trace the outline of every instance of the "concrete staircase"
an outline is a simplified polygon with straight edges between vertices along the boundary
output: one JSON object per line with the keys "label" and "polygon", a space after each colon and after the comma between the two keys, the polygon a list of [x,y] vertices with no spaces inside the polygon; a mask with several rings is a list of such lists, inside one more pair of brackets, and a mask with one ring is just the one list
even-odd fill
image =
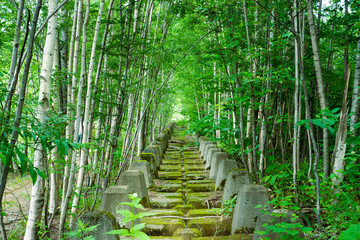
{"label": "concrete staircase", "polygon": [[252,239],[252,234],[231,234],[232,218],[220,216],[214,208],[220,208],[223,191],[215,191],[215,181],[209,178],[209,171],[205,170],[205,166],[199,152],[198,148],[190,138],[181,135],[183,129],[179,128],[175,128],[165,153],[162,159],[158,173],[158,177],[154,179],[154,186],[149,189],[150,207],[145,210],[157,214],[153,216],[141,219],[146,225],[145,231],[152,239],[185,240],[208,240],[212,239],[216,240],[227,240]]}

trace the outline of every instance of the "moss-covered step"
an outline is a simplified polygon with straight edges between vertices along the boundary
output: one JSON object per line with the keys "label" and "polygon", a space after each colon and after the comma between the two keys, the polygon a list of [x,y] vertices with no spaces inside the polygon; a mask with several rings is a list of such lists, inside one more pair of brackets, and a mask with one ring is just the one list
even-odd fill
{"label": "moss-covered step", "polygon": [[253,239],[253,235],[251,234],[234,234],[236,235],[224,236],[220,236],[202,237],[195,237],[191,239],[193,240],[251,240]]}
{"label": "moss-covered step", "polygon": [[170,172],[174,171],[176,172],[177,170],[177,172],[181,171],[181,166],[179,165],[165,165],[161,164],[160,167],[160,171],[165,171],[166,173],[166,171]]}
{"label": "moss-covered step", "polygon": [[174,172],[162,171],[158,171],[158,178],[160,179],[171,180],[175,180],[181,177],[182,177],[182,173],[180,172]]}
{"label": "moss-covered step", "polygon": [[216,193],[212,192],[198,192],[194,193],[188,193],[187,196],[187,203],[191,204],[196,208],[194,209],[212,208],[216,208],[221,206],[221,196],[217,191]]}
{"label": "moss-covered step", "polygon": [[192,217],[196,217],[211,216],[215,216],[217,215],[214,209],[193,209],[189,210],[186,214],[186,216],[190,218]]}
{"label": "moss-covered step", "polygon": [[203,232],[203,236],[216,236],[214,235],[222,236],[231,234],[231,230],[232,220],[231,218],[218,217],[211,216],[207,217],[206,217],[191,219],[188,221],[187,226],[191,228],[196,228]]}
{"label": "moss-covered step", "polygon": [[187,181],[187,184],[202,184],[215,183],[215,181],[210,179],[206,179],[202,180],[191,180]]}
{"label": "moss-covered step", "polygon": [[192,165],[203,165],[203,160],[201,159],[191,159],[189,160],[185,159],[184,162],[185,164]]}
{"label": "moss-covered step", "polygon": [[156,191],[159,192],[175,192],[179,189],[183,189],[184,188],[182,183],[165,183],[167,184],[163,184],[159,186],[156,186]]}
{"label": "moss-covered step", "polygon": [[156,215],[153,215],[157,217],[162,216],[172,216],[183,217],[184,215],[184,213],[182,211],[173,209],[146,209],[145,211]]}
{"label": "moss-covered step", "polygon": [[176,237],[181,237],[182,240],[190,240],[195,237],[201,237],[203,236],[201,231],[195,228],[184,228],[182,229],[177,229],[174,234],[173,236]]}
{"label": "moss-covered step", "polygon": [[179,165],[181,164],[181,160],[174,160],[168,159],[164,159],[161,163],[161,165]]}
{"label": "moss-covered step", "polygon": [[191,180],[200,180],[208,178],[208,171],[188,171],[186,172],[185,173],[185,177]]}
{"label": "moss-covered step", "polygon": [[182,238],[180,237],[152,237],[151,235],[150,239],[153,240],[182,240]]}
{"label": "moss-covered step", "polygon": [[150,239],[153,240],[182,240],[181,237],[154,237],[150,236]]}
{"label": "moss-covered step", "polygon": [[141,220],[141,222],[146,224],[145,225],[144,232],[151,236],[173,236],[174,232],[178,229],[181,228],[185,228],[185,224],[184,220],[179,218],[156,217],[146,217]]}
{"label": "moss-covered step", "polygon": [[185,213],[186,213],[190,210],[195,208],[194,207],[192,204],[179,204],[175,206],[176,211],[177,210],[180,210]]}
{"label": "moss-covered step", "polygon": [[161,197],[157,198],[153,198],[150,200],[150,204],[151,208],[166,209],[174,208],[176,206],[180,204],[184,204],[184,203],[183,199],[177,198],[172,198]]}
{"label": "moss-covered step", "polygon": [[198,154],[194,155],[186,155],[184,154],[185,159],[199,159],[199,155]]}
{"label": "moss-covered step", "polygon": [[155,198],[167,198],[174,199],[176,198],[181,199],[185,199],[184,195],[182,194],[184,193],[178,192],[171,192],[167,193],[163,192],[151,192],[149,193],[150,199]]}
{"label": "moss-covered step", "polygon": [[211,192],[215,190],[215,184],[213,183],[189,183],[186,185],[186,189],[192,189],[194,193],[195,192]]}
{"label": "moss-covered step", "polygon": [[199,164],[197,165],[185,165],[184,167],[185,171],[191,172],[194,171],[204,171],[205,167],[205,165],[201,164],[201,165]]}

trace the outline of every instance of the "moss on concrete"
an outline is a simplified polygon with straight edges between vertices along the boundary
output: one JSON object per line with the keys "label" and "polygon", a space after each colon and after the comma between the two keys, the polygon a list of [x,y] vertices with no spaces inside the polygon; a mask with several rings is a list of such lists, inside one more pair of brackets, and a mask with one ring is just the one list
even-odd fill
{"label": "moss on concrete", "polygon": [[250,234],[234,234],[236,235],[226,236],[221,236],[203,237],[197,237],[191,239],[193,240],[252,240],[253,238],[254,237]]}
{"label": "moss on concrete", "polygon": [[190,240],[195,237],[200,237],[202,236],[202,232],[199,230],[195,228],[188,228],[180,229],[180,228],[176,230],[173,236],[181,237],[182,239],[183,240]]}
{"label": "moss on concrete", "polygon": [[160,165],[160,170],[163,171],[169,171],[169,172],[173,171],[177,172],[175,171],[179,171],[181,170],[181,166],[177,165]]}
{"label": "moss on concrete", "polygon": [[232,219],[228,218],[214,217],[204,217],[202,218],[190,219],[187,225],[188,227],[197,228],[202,231],[203,235],[206,236],[224,235],[228,235],[231,234],[231,223]]}
{"label": "moss on concrete", "polygon": [[156,191],[161,192],[175,192],[179,189],[183,189],[183,186],[181,182],[181,184],[177,183],[166,183],[168,184],[164,184],[160,186],[158,186],[156,187]]}
{"label": "moss on concrete", "polygon": [[184,204],[184,201],[182,199],[176,198],[173,199],[169,198],[157,198],[155,199],[151,199],[151,207],[154,208],[158,208],[169,209],[173,208],[177,205],[182,204]]}
{"label": "moss on concrete", "polygon": [[175,208],[175,209],[183,211],[185,213],[187,213],[190,209],[194,209],[194,206],[191,204],[178,204],[180,205],[176,205]]}
{"label": "moss on concrete", "polygon": [[175,180],[181,177],[182,177],[182,173],[180,172],[171,172],[159,171],[158,174],[159,179]]}
{"label": "moss on concrete", "polygon": [[186,217],[194,217],[211,216],[216,216],[216,214],[214,210],[212,209],[192,209],[188,211],[186,215],[188,216]]}
{"label": "moss on concrete", "polygon": [[153,236],[172,236],[177,229],[181,228],[185,228],[185,224],[184,220],[177,218],[154,218],[148,217],[150,218],[143,218],[141,222],[145,223],[145,228],[144,230],[148,235]]}
{"label": "moss on concrete", "polygon": [[187,184],[186,189],[191,189],[195,192],[213,192],[215,189],[215,184],[213,183],[199,183],[197,184]]}

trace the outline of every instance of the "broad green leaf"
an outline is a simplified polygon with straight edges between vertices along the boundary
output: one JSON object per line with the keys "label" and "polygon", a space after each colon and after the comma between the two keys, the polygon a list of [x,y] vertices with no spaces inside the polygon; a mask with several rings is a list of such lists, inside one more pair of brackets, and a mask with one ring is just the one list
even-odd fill
{"label": "broad green leaf", "polygon": [[142,224],[138,224],[134,226],[130,229],[130,232],[135,233],[133,232],[140,231],[144,228],[145,228],[145,223],[140,223]]}
{"label": "broad green leaf", "polygon": [[136,219],[141,218],[148,216],[152,216],[157,214],[156,213],[142,212],[140,213],[139,213],[135,215]]}
{"label": "broad green leaf", "polygon": [[347,229],[341,232],[339,238],[337,239],[342,240],[355,240],[360,239],[360,223],[356,224],[353,224]]}
{"label": "broad green leaf", "polygon": [[39,169],[35,167],[34,168],[36,172],[41,178],[46,179],[47,178],[46,174]]}
{"label": "broad green leaf", "polygon": [[95,225],[91,226],[90,226],[85,229],[85,232],[90,232],[96,230],[97,228],[100,224]]}
{"label": "broad green leaf", "polygon": [[29,170],[33,185],[36,183],[37,178],[37,174],[32,165],[29,165]]}
{"label": "broad green leaf", "polygon": [[8,165],[7,160],[6,162],[6,158],[1,152],[0,154],[0,158],[4,165]]}
{"label": "broad green leaf", "polygon": [[134,214],[128,210],[120,209],[122,210],[117,210],[118,214],[119,213],[126,218],[130,218],[134,216]]}
{"label": "broad green leaf", "polygon": [[142,232],[135,232],[134,235],[135,237],[141,240],[150,240],[150,237],[146,234]]}

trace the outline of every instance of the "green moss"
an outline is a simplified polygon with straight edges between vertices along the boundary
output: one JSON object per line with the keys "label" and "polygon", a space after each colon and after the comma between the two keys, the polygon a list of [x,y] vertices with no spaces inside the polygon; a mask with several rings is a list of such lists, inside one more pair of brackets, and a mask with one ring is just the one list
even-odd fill
{"label": "green moss", "polygon": [[183,187],[183,185],[182,184],[174,183],[168,183],[170,184],[166,184],[159,186],[156,187],[156,191],[161,192],[175,192],[179,189],[182,189]]}
{"label": "green moss", "polygon": [[203,165],[203,161],[200,159],[198,159],[194,160],[196,159],[189,160],[185,159],[184,162],[186,164],[187,164],[191,165],[189,164],[194,165]]}
{"label": "green moss", "polygon": [[180,165],[181,163],[181,161],[179,160],[170,160],[172,159],[166,160],[166,159],[162,161],[162,165]]}
{"label": "green moss", "polygon": [[194,206],[191,204],[178,204],[180,205],[176,205],[175,208],[175,209],[183,211],[185,213],[187,213],[190,209],[194,209]]}
{"label": "green moss", "polygon": [[188,184],[208,184],[216,182],[213,180],[206,179],[204,180],[191,180],[186,183]]}
{"label": "green moss", "polygon": [[186,215],[189,217],[193,217],[210,216],[216,216],[216,214],[214,210],[212,209],[191,209],[193,210],[189,210]]}
{"label": "green moss", "polygon": [[175,180],[176,179],[182,177],[182,173],[180,172],[171,172],[159,171],[158,174],[158,178],[161,179]]}
{"label": "green moss", "polygon": [[230,218],[212,217],[206,218],[208,217],[204,217],[202,218],[190,219],[187,225],[188,227],[197,228],[202,231],[203,235],[206,236],[225,235],[229,235],[231,232],[232,219]]}
{"label": "green moss", "polygon": [[160,170],[163,171],[180,171],[181,169],[182,168],[178,165],[160,165]]}
{"label": "green moss", "polygon": [[185,165],[185,167],[184,167],[186,171],[190,172],[193,171],[204,171],[205,167],[205,165]]}
{"label": "green moss", "polygon": [[174,234],[173,236],[177,236],[182,237],[182,239],[186,240],[188,239],[192,239],[194,237],[200,237],[202,236],[202,232],[199,230],[195,228],[186,228],[182,229],[177,229]]}
{"label": "green moss", "polygon": [[183,240],[179,237],[150,237],[151,240]]}
{"label": "green moss", "polygon": [[187,184],[186,189],[191,189],[195,192],[211,192],[215,190],[215,184],[213,183],[203,183],[205,184],[200,183],[198,184]]}
{"label": "green moss", "polygon": [[155,217],[153,218],[143,218],[142,221],[145,225],[145,231],[148,235],[163,236],[172,236],[175,231],[180,228],[185,228],[185,223],[183,219],[173,218],[159,218]]}
{"label": "green moss", "polygon": [[169,209],[173,208],[177,205],[182,204],[184,204],[184,201],[182,199],[176,198],[173,199],[169,198],[154,198],[152,199],[151,200],[151,207],[154,208],[158,208]]}
{"label": "green moss", "polygon": [[148,212],[156,214],[155,216],[159,217],[160,216],[176,216],[183,217],[184,215],[184,213],[183,212],[179,210],[169,209],[157,209],[149,211]]}

